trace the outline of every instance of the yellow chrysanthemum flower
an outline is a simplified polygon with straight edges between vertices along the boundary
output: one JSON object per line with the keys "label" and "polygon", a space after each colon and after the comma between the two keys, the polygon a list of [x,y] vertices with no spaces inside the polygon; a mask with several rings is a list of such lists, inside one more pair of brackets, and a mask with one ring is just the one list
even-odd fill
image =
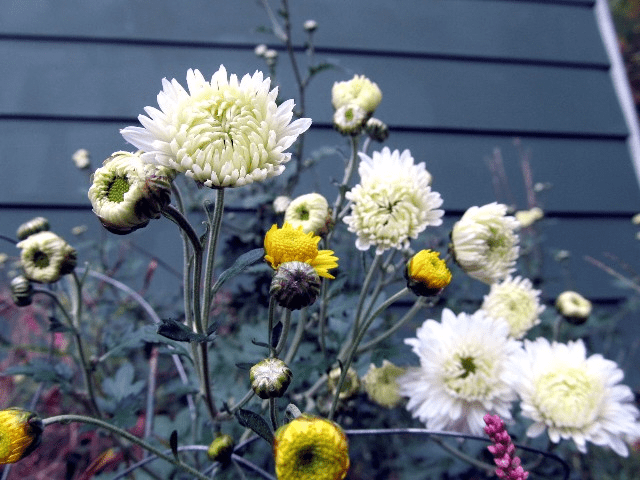
{"label": "yellow chrysanthemum flower", "polygon": [[40,418],[34,413],[18,408],[9,408],[0,411],[0,465],[14,463],[20,460],[31,453],[40,443],[43,430],[43,424]]}
{"label": "yellow chrysanthemum flower", "polygon": [[405,276],[408,282],[407,286],[417,295],[422,296],[431,296],[438,293],[451,282],[452,275],[444,260],[439,258],[440,253],[430,250],[421,250],[410,259],[406,265]]}
{"label": "yellow chrysanthemum flower", "polygon": [[264,239],[265,259],[271,267],[277,270],[282,263],[297,261],[307,263],[313,267],[319,276],[331,279],[336,278],[328,273],[329,269],[337,268],[337,258],[332,250],[318,250],[317,245],[321,238],[311,232],[305,234],[301,225],[296,230],[286,221],[281,229],[274,224],[266,234]]}
{"label": "yellow chrysanthemum flower", "polygon": [[341,480],[345,478],[350,464],[347,439],[341,428],[332,421],[308,415],[302,415],[289,423],[279,428],[275,433],[274,446],[275,467],[278,480]]}

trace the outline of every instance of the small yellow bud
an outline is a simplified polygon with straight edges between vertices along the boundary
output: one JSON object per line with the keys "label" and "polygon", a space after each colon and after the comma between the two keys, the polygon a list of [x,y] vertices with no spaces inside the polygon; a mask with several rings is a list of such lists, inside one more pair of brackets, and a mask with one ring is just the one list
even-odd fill
{"label": "small yellow bud", "polygon": [[41,419],[34,413],[18,408],[8,408],[10,409],[0,410],[0,464],[15,463],[28,455],[35,450],[41,441],[41,437],[44,427]]}
{"label": "small yellow bud", "polygon": [[219,434],[212,442],[209,447],[207,453],[207,457],[212,461],[216,461],[225,464],[229,462],[233,453],[235,446],[235,442],[231,436],[227,434]]}
{"label": "small yellow bud", "polygon": [[407,286],[415,295],[428,297],[436,295],[451,282],[452,275],[444,260],[439,258],[439,253],[431,250],[422,250],[416,254],[406,263],[405,276],[407,280]]}

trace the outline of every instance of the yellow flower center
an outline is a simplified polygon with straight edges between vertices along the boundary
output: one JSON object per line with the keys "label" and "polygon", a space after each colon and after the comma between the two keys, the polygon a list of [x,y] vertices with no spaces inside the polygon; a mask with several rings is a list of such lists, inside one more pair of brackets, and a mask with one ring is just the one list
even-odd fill
{"label": "yellow flower center", "polygon": [[548,373],[537,380],[533,399],[534,404],[541,413],[544,419],[558,427],[581,429],[590,424],[596,419],[602,399],[603,388],[599,380],[589,375],[585,369],[572,367],[563,367]]}
{"label": "yellow flower center", "polygon": [[130,186],[129,182],[126,177],[117,177],[109,184],[108,189],[107,198],[112,202],[116,203],[120,203],[124,201],[124,197],[125,193],[129,190]]}
{"label": "yellow flower center", "polygon": [[265,259],[273,269],[278,269],[281,264],[295,261],[307,263],[314,267],[318,275],[328,278],[335,278],[327,272],[328,270],[337,267],[337,257],[333,256],[333,251],[329,250],[318,250],[317,245],[321,238],[310,232],[305,234],[301,225],[295,230],[289,223],[285,223],[281,229],[277,228],[274,224],[265,236],[264,244],[265,250]]}

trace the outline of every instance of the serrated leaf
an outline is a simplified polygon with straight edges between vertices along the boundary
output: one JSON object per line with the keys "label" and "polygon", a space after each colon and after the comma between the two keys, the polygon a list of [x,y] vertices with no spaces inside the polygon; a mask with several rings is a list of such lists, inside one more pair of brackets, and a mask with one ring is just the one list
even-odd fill
{"label": "serrated leaf", "polygon": [[264,258],[264,248],[258,248],[258,249],[254,249],[238,257],[232,266],[223,272],[219,277],[211,289],[212,294],[215,294],[222,286],[225,282],[237,275],[250,266]]}
{"label": "serrated leaf", "polygon": [[240,409],[236,412],[236,416],[241,426],[248,428],[266,440],[269,444],[273,444],[273,433],[268,423],[264,418],[252,411],[244,409]]}

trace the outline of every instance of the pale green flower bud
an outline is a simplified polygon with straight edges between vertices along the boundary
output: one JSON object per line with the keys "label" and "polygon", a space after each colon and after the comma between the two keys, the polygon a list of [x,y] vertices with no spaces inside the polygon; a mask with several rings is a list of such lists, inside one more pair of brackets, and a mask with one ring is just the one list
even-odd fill
{"label": "pale green flower bud", "polygon": [[17,236],[19,240],[23,240],[32,235],[38,233],[42,231],[49,231],[50,227],[49,223],[47,219],[39,216],[34,218],[31,220],[20,225],[17,231]]}
{"label": "pale green flower bud", "polygon": [[304,21],[303,27],[307,32],[311,33],[315,31],[317,29],[318,25],[316,21],[312,19],[311,19]]}
{"label": "pale green flower bud", "polygon": [[319,275],[313,266],[305,262],[293,261],[281,263],[274,275],[271,284],[270,293],[280,306],[292,310],[297,310],[313,304],[316,300],[320,292],[321,283]]}
{"label": "pale green flower bud", "polygon": [[172,174],[169,169],[144,163],[140,158],[141,152],[132,153],[119,151],[115,153],[104,162],[103,166],[95,171],[92,178],[93,183],[89,190],[88,195],[93,207],[93,211],[98,217],[105,228],[116,234],[127,234],[147,225],[151,219],[159,218],[163,209],[168,205],[170,201]]}
{"label": "pale green flower bud", "polygon": [[30,236],[16,245],[21,249],[21,262],[25,277],[33,281],[41,283],[55,283],[60,277],[73,271],[77,262],[76,250],[54,233],[47,231],[43,231]]}
{"label": "pale green flower bud", "polygon": [[533,208],[528,210],[517,211],[514,216],[517,219],[523,229],[530,226],[537,221],[544,217],[544,213],[542,209],[538,207]]}
{"label": "pale green flower bud", "polygon": [[291,382],[293,375],[290,369],[282,360],[275,358],[267,358],[254,365],[250,370],[250,380],[252,389],[260,398],[265,399],[282,397],[286,391]]}
{"label": "pale green flower bud", "polygon": [[231,459],[235,447],[235,443],[232,437],[227,434],[219,434],[211,443],[207,451],[208,460],[220,462],[222,464],[227,464]]}
{"label": "pale green flower bud", "polygon": [[10,284],[11,292],[11,296],[16,306],[22,307],[30,305],[32,303],[33,295],[33,287],[31,281],[24,276],[20,275],[12,279]]}

